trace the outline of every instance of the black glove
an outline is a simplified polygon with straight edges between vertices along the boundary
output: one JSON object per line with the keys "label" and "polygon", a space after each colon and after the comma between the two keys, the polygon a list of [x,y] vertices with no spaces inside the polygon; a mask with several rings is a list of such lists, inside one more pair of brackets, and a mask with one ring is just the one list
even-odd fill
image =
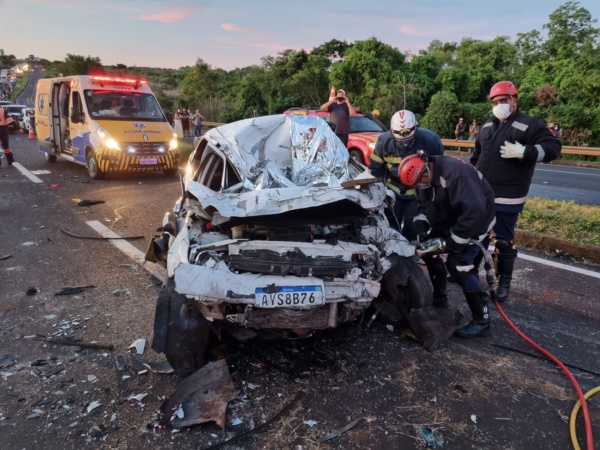
{"label": "black glove", "polygon": [[447,239],[447,244],[446,242],[448,252],[453,253],[459,253],[463,251],[467,246],[466,244],[461,244],[454,241],[451,237]]}
{"label": "black glove", "polygon": [[415,235],[419,237],[420,241],[423,241],[427,238],[427,234],[430,228],[430,224],[425,220],[420,219],[422,220],[415,220],[413,223],[413,228]]}

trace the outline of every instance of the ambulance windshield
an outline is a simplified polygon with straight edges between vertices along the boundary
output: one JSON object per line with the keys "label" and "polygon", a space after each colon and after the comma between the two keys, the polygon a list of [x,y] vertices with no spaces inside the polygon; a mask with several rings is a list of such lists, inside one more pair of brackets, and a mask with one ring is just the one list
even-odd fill
{"label": "ambulance windshield", "polygon": [[153,95],[146,93],[117,91],[102,89],[97,90],[85,90],[85,98],[88,110],[91,116],[96,119],[123,120],[148,120],[165,121],[166,119],[156,99]]}

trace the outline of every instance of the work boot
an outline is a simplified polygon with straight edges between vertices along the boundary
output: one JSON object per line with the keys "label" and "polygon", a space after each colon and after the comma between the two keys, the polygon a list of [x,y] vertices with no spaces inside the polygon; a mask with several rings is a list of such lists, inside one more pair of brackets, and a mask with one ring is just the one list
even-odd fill
{"label": "work boot", "polygon": [[496,253],[494,258],[496,267],[497,281],[496,299],[501,303],[507,301],[509,297],[509,292],[512,279],[512,276],[516,255],[508,253]]}
{"label": "work boot", "polygon": [[487,294],[484,292],[467,292],[465,296],[473,317],[469,323],[456,330],[455,334],[461,338],[468,339],[479,337],[489,336],[490,332],[490,321],[489,312],[487,304]]}
{"label": "work boot", "polygon": [[8,152],[10,153],[5,153],[5,156],[7,160],[8,166],[11,166],[14,161],[14,156],[12,152]]}
{"label": "work boot", "polygon": [[443,260],[437,255],[427,255],[423,259],[426,264],[431,282],[433,287],[433,306],[440,308],[448,308],[447,282],[446,278],[447,276],[447,270]]}

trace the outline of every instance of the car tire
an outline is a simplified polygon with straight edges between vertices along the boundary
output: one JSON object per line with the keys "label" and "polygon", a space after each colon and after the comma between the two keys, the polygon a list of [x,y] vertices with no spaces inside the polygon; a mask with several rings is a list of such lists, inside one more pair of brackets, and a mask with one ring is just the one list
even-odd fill
{"label": "car tire", "polygon": [[351,158],[363,165],[365,165],[365,161],[363,153],[358,149],[355,148],[348,151]]}
{"label": "car tire", "polygon": [[430,307],[433,301],[433,287],[427,273],[421,269],[415,257],[402,257],[397,254],[390,257],[393,266],[384,274],[381,282],[382,290],[380,296],[374,303],[374,308],[380,311],[382,321],[390,323],[406,322],[410,311],[414,309]]}
{"label": "car tire", "polygon": [[99,166],[96,158],[93,151],[89,151],[86,158],[87,162],[87,169],[90,177],[95,180],[102,179],[104,175]]}
{"label": "car tire", "polygon": [[57,160],[57,156],[53,154],[51,154],[44,152],[44,155],[47,162],[51,163],[55,163]]}
{"label": "car tire", "polygon": [[205,365],[205,356],[208,351],[211,331],[207,321],[193,304],[183,295],[175,292],[173,279],[170,279],[165,288],[161,290],[157,303],[154,327],[154,335],[152,348],[156,351],[164,353],[169,363],[179,377],[186,377]]}

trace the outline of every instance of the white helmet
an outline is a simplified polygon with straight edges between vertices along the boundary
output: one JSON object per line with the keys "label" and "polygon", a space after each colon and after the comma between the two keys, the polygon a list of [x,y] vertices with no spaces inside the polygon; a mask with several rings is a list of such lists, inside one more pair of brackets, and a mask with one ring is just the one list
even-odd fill
{"label": "white helmet", "polygon": [[392,116],[390,129],[395,140],[399,143],[407,143],[413,140],[415,136],[418,124],[416,118],[412,112],[407,110],[399,110]]}

